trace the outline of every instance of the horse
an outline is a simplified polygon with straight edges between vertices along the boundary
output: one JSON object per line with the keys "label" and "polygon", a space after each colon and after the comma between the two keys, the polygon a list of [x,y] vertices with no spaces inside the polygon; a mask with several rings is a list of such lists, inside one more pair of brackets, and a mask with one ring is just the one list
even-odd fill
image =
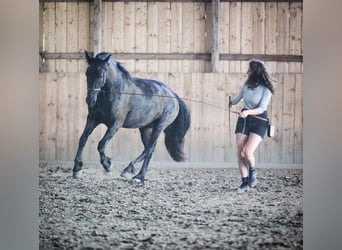
{"label": "horse", "polygon": [[139,129],[141,138],[144,148],[143,152],[122,171],[120,176],[127,178],[135,174],[135,164],[144,161],[139,173],[132,177],[132,182],[142,183],[144,182],[149,163],[156,146],[157,140],[161,133],[165,132],[165,137],[164,141],[167,151],[174,161],[179,162],[185,160],[185,155],[183,149],[185,135],[190,126],[190,112],[184,101],[169,87],[165,84],[157,80],[133,77],[121,63],[116,60],[108,53],[102,52],[93,57],[85,50],[85,55],[88,65],[86,72],[87,84],[87,92],[86,103],[88,107],[88,113],[84,130],[80,137],[77,152],[74,161],[73,174],[73,178],[78,179],[82,174],[82,152],[89,136],[96,127],[100,124],[104,124],[107,128],[103,138],[99,141],[97,149],[100,155],[100,161],[105,171],[110,172],[112,168],[112,162],[111,158],[105,155],[105,147],[115,134],[120,128]]}

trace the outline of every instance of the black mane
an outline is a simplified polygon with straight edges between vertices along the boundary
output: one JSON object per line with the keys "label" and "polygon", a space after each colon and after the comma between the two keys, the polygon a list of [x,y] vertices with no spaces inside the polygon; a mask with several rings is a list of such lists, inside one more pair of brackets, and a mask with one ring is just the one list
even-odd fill
{"label": "black mane", "polygon": [[[122,74],[124,78],[128,79],[132,79],[132,77],[128,70],[124,67],[122,63],[118,61],[112,56],[111,59],[116,65],[118,69]],[[112,54],[106,52],[102,52],[98,54],[97,54],[95,58],[101,60],[103,60],[107,58],[107,57]]]}
{"label": "black mane", "polygon": [[115,59],[113,59],[116,63],[118,68],[125,78],[130,79],[132,79],[132,77],[128,70],[122,65],[123,64],[119,62],[114,60]]}

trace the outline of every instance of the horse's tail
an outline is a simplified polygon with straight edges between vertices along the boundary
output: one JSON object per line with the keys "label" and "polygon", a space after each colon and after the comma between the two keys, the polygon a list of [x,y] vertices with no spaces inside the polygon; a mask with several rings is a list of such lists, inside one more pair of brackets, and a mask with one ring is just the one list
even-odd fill
{"label": "horse's tail", "polygon": [[179,105],[179,111],[177,116],[173,123],[168,126],[164,131],[165,135],[165,144],[168,152],[173,159],[178,162],[185,160],[185,156],[183,151],[184,141],[184,137],[186,133],[190,126],[190,112],[184,101],[177,96],[177,98]]}

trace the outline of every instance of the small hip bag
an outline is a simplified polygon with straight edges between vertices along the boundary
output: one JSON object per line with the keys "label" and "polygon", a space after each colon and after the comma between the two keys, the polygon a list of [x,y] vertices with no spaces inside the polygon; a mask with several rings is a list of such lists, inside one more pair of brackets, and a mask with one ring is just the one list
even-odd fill
{"label": "small hip bag", "polygon": [[267,132],[267,136],[272,138],[273,136],[274,138],[275,132],[275,126],[271,124],[270,120],[269,122]]}

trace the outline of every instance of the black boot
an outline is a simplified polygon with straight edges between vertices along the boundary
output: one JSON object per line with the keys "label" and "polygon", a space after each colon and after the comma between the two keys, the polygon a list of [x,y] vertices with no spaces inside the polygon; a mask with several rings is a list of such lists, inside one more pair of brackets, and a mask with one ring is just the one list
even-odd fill
{"label": "black boot", "polygon": [[256,170],[256,168],[254,167],[250,167],[249,170],[249,178],[248,185],[253,188],[256,186],[257,182],[256,173],[257,175]]}
{"label": "black boot", "polygon": [[237,192],[245,192],[249,191],[248,178],[249,177],[242,177],[242,184],[237,188]]}

